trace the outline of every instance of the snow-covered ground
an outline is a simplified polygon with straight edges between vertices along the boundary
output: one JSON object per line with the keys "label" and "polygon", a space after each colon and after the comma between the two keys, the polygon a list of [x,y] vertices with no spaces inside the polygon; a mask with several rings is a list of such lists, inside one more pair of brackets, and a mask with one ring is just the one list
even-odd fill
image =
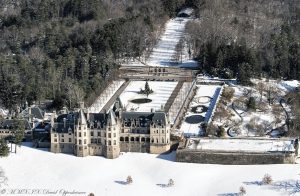
{"label": "snow-covered ground", "polygon": [[[196,123],[189,123],[184,120],[181,126],[180,131],[184,133],[184,135],[189,136],[194,135],[198,135],[200,130],[201,130],[200,125],[203,122],[207,122],[209,121],[211,117],[219,96],[220,96],[221,90],[222,87],[218,85],[197,85],[197,91],[195,96],[190,104],[189,109],[185,117],[185,119],[191,116],[198,115],[202,116],[204,118],[202,122]],[[195,111],[191,111],[191,108],[196,107],[201,106]],[[207,108],[206,112],[205,110],[198,110],[203,106]]]}
{"label": "snow-covered ground", "polygon": [[178,17],[169,20],[165,26],[165,31],[159,40],[157,45],[156,45],[147,61],[143,63],[135,60],[135,61],[124,64],[124,66],[143,66],[147,65],[152,66],[167,66],[190,67],[198,67],[197,62],[189,58],[187,46],[183,49],[182,62],[178,63],[173,60],[173,57],[176,52],[175,49],[181,38],[183,38],[185,30],[185,26],[189,20],[193,20],[190,18],[183,18]]}
{"label": "snow-covered ground", "polygon": [[284,89],[282,90],[290,91],[296,88],[296,87],[300,87],[300,82],[297,80],[291,80],[289,81],[282,81],[279,83],[278,84],[279,88]]}
{"label": "snow-covered ground", "polygon": [[[233,130],[239,136],[262,136],[269,133],[273,136],[277,136],[272,133],[279,133],[278,131],[285,131],[285,124],[286,116],[285,111],[290,112],[291,110],[290,106],[283,102],[280,106],[280,100],[290,91],[300,86],[300,82],[296,80],[290,81],[281,81],[261,79],[254,79],[251,81],[255,84],[250,87],[243,86],[234,84],[234,82],[230,83],[228,87],[233,89],[234,93],[233,100],[227,104],[225,109],[231,114],[220,120],[214,119],[214,124],[220,126],[220,125],[224,126],[225,124],[225,129],[229,129]],[[250,97],[254,97],[255,99],[257,109],[251,111],[247,110],[247,103]],[[270,94],[273,99],[269,105],[268,96],[269,90],[270,88]],[[232,109],[234,108],[236,112]],[[270,131],[275,131],[271,133]]]}
{"label": "snow-covered ground", "polygon": [[[240,186],[244,186],[248,195],[262,195],[266,196],[293,195],[300,195],[299,182],[300,184],[300,168],[298,164],[283,165],[224,165],[181,163],[173,162],[175,159],[175,153],[164,155],[158,155],[138,153],[125,153],[118,158],[113,160],[106,159],[102,157],[76,157],[72,155],[60,154],[56,154],[22,145],[17,154],[12,154],[7,158],[0,158],[0,165],[8,178],[7,186],[1,186],[0,190],[5,189],[7,194],[11,189],[39,189],[54,191],[59,190],[83,192],[86,194],[67,194],[74,196],[88,195],[89,193],[93,193],[98,196],[107,196],[124,195],[137,196],[141,195],[146,196],[196,196],[203,195],[207,196],[224,195],[237,195]],[[272,176],[274,183],[270,185],[260,185],[261,179],[267,173]],[[176,184],[172,187],[162,187],[171,177]],[[125,185],[126,177],[132,175],[133,183],[130,185]],[[46,194],[34,194],[38,196]]]}
{"label": "snow-covered ground", "polygon": [[115,81],[114,81],[109,85],[107,87],[96,100],[88,109],[89,112],[92,113],[99,113],[106,104],[117,91],[125,82],[124,80],[117,80]]}
{"label": "snow-covered ground", "polygon": [[8,115],[9,111],[2,108],[0,108],[0,116],[6,117]]}
{"label": "snow-covered ground", "polygon": [[[157,81],[148,81],[149,86],[153,91],[148,97],[144,94],[139,94],[140,90],[145,88],[145,81],[131,81],[124,91],[121,93],[120,98],[122,105],[128,110],[126,111],[146,112],[150,112],[152,108],[154,111],[159,110],[161,110],[163,106],[164,107],[167,102],[167,101],[175,88],[178,82],[171,82],[163,81],[165,82]],[[139,104],[133,103],[131,101],[136,99],[140,99],[141,98],[147,98],[153,101],[150,101],[152,102]]]}
{"label": "snow-covered ground", "polygon": [[294,152],[295,150],[293,144],[293,140],[281,140],[273,139],[271,140],[259,139],[212,139],[200,138],[202,139],[189,140],[188,148],[193,149],[210,150],[231,151],[241,151],[262,152],[266,152],[271,151],[276,152],[280,151],[281,152]]}

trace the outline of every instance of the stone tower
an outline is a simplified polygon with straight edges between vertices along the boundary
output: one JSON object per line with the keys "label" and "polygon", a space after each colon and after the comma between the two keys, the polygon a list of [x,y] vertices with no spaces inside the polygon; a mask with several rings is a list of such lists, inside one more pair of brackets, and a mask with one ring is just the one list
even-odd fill
{"label": "stone tower", "polygon": [[150,126],[150,153],[157,154],[158,154],[166,152],[170,149],[170,125],[168,122],[167,117],[164,112],[155,112],[154,115],[153,120]]}
{"label": "stone tower", "polygon": [[105,152],[105,156],[110,159],[113,159],[118,157],[120,153],[119,136],[119,132],[120,128],[119,123],[116,117],[114,112],[111,110],[110,110],[107,117],[106,132],[106,144],[105,148],[106,148]]}
{"label": "stone tower", "polygon": [[74,152],[76,156],[83,156],[81,157],[88,156],[89,154],[89,150],[88,145],[90,140],[89,135],[90,135],[87,126],[87,121],[84,114],[82,107],[79,111],[77,121],[74,132],[75,132],[75,145]]}

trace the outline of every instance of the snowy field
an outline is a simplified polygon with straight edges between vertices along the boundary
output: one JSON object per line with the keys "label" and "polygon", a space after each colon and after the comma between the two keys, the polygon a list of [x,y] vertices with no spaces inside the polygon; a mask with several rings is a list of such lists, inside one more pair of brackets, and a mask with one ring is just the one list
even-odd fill
{"label": "snowy field", "polygon": [[[145,88],[145,81],[131,81],[124,91],[122,93],[120,96],[121,103],[124,105],[127,110],[127,111],[146,112],[150,112],[152,108],[154,111],[162,109],[162,105],[164,107],[167,102],[167,101],[175,88],[178,82],[170,82],[150,81],[148,82],[149,86],[153,91],[148,97],[147,96],[143,94],[139,94],[140,90]],[[141,99],[143,98],[147,98],[151,100],[153,101],[150,101],[152,102],[139,104],[133,103],[130,101],[137,99]]]}
{"label": "snowy field", "polygon": [[[60,154],[56,154],[41,150],[31,148],[23,145],[17,152],[19,153],[10,155],[8,158],[0,158],[0,167],[2,167],[8,179],[7,185],[2,186],[0,190],[5,189],[7,193],[10,189],[48,189],[53,191],[58,190],[85,192],[85,194],[68,194],[68,196],[87,195],[92,192],[97,196],[114,196],[118,195],[131,196],[197,196],[201,195],[208,196],[229,196],[237,195],[240,186],[244,186],[248,195],[278,196],[281,195],[300,195],[299,182],[300,184],[300,168],[298,164],[282,165],[224,165],[179,163],[173,162],[175,158],[175,154],[163,155],[157,155],[138,153],[125,153],[118,158],[113,160],[106,159],[102,157],[91,156],[82,158],[71,155]],[[261,185],[261,179],[266,173],[270,174],[274,181],[272,185]],[[171,177],[176,184],[172,187],[162,187]],[[125,180],[128,175],[132,175],[133,183],[130,185],[125,185]],[[34,194],[38,196],[44,194]]]}
{"label": "snowy field", "polygon": [[294,152],[295,150],[293,144],[293,140],[286,140],[286,141],[274,139],[273,140],[253,139],[230,139],[232,140],[224,139],[208,139],[204,138],[206,139],[201,139],[197,140],[197,139],[189,141],[188,148],[193,149],[210,150],[231,151],[241,151],[262,152],[270,152],[268,151],[276,152],[280,151],[281,152]]}
{"label": "snowy field", "polygon": [[[221,90],[222,87],[218,85],[197,85],[197,91],[195,96],[190,104],[189,109],[181,126],[180,131],[184,133],[184,135],[189,136],[194,135],[198,135],[200,130],[201,130],[200,125],[203,122],[208,122],[212,116],[212,112],[215,107],[218,98],[220,94]],[[197,115],[199,115],[203,117],[203,121],[196,123],[192,123],[186,122],[186,118]],[[190,109],[195,108],[194,112]],[[206,108],[204,111],[202,107]]]}
{"label": "snowy field", "polygon": [[173,19],[171,19],[166,23],[165,27],[165,31],[161,37],[160,38],[157,45],[156,45],[147,61],[144,64],[138,61],[135,61],[124,64],[126,66],[145,66],[145,64],[151,66],[167,66],[190,67],[196,67],[198,66],[196,61],[189,59],[188,55],[188,51],[186,47],[185,47],[183,51],[182,62],[178,63],[174,62],[173,57],[175,53],[175,49],[177,44],[178,44],[180,39],[183,38],[185,30],[185,25],[186,25],[188,21],[193,20],[190,18],[183,18],[177,17]]}

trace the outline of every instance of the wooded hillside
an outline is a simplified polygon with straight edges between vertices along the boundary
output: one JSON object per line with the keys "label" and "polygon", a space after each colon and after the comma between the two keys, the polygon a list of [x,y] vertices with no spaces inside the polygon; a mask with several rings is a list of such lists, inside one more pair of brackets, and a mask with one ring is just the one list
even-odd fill
{"label": "wooded hillside", "polygon": [[197,9],[196,15],[200,18],[190,23],[187,28],[188,35],[186,39],[191,48],[192,55],[199,60],[201,67],[203,71],[210,74],[227,78],[238,77],[241,83],[248,84],[250,77],[267,77],[289,79],[300,79],[300,1],[294,0],[274,0],[270,1],[258,0],[251,0],[247,1],[237,0],[203,0],[205,1],[189,0],[189,4]]}
{"label": "wooded hillside", "polygon": [[168,17],[175,15],[177,9],[181,6],[183,1],[175,0],[170,1],[162,0],[131,0],[125,1],[111,0],[0,0],[0,82],[1,86],[0,95],[2,105],[12,111],[18,106],[22,106],[26,101],[30,104],[34,101],[46,99],[54,99],[53,106],[59,109],[63,106],[74,107],[78,101],[85,100],[89,105],[115,75],[118,69],[118,64],[133,58],[145,58],[154,45]]}

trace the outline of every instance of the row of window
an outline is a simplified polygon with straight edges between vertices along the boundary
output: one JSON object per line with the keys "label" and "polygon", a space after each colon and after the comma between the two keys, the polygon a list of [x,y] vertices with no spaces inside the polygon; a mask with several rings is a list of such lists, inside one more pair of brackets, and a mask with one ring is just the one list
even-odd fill
{"label": "row of window", "polygon": [[[146,124],[140,124],[142,125],[136,124],[136,125],[132,123],[129,122],[127,123],[122,124],[122,127],[146,127],[150,124],[144,123]],[[153,124],[155,125],[151,125],[152,127],[157,128],[164,128],[164,125],[159,125]]]}
{"label": "row of window", "polygon": [[[137,138],[131,137],[130,136],[130,141],[133,142],[150,142],[150,138],[146,138],[142,137],[143,138],[135,137]],[[95,143],[102,144],[101,139],[91,139],[91,143]],[[120,141],[123,142],[129,142],[129,137],[120,137]],[[83,142],[83,144],[87,144],[87,140],[85,139],[83,140],[79,139],[78,142],[79,145],[82,145],[82,140]],[[157,137],[156,140],[153,138],[151,139],[151,143],[159,143],[159,139]],[[72,139],[70,138],[68,138],[68,142],[71,143],[72,143]],[[161,143],[163,143],[165,142],[164,138],[161,138]],[[108,145],[111,145],[111,141],[109,139],[108,141]],[[63,139],[61,139],[61,142],[63,143],[66,141]],[[113,140],[114,145],[116,145],[116,140]],[[106,145],[106,140],[104,140],[104,145]],[[54,142],[57,142],[57,140],[55,137]],[[77,141],[75,138],[75,143],[76,145]],[[168,139],[167,138],[166,143],[168,143]]]}
{"label": "row of window", "polygon": [[[153,138],[151,139],[151,143],[159,143],[159,139],[157,137],[156,140]],[[164,138],[161,138],[161,143],[165,143],[165,142]],[[166,143],[169,143],[169,141],[167,138]]]}
{"label": "row of window", "polygon": [[[70,137],[68,140],[69,143],[72,143],[72,139]],[[63,139],[61,139],[61,142],[64,143],[66,141]],[[57,142],[58,141],[56,137],[54,140],[54,142]]]}

